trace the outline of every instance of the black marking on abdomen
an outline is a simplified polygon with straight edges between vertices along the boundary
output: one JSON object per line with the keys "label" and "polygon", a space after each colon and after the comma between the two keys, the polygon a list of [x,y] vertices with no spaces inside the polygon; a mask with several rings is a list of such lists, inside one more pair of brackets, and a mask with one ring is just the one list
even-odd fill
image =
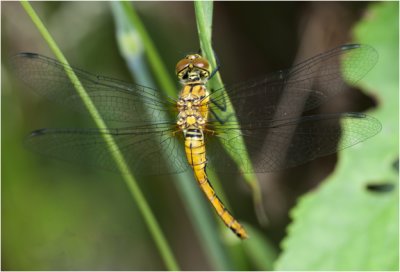
{"label": "black marking on abdomen", "polygon": [[200,129],[189,129],[186,133],[186,137],[194,139],[202,139],[203,137],[203,135]]}

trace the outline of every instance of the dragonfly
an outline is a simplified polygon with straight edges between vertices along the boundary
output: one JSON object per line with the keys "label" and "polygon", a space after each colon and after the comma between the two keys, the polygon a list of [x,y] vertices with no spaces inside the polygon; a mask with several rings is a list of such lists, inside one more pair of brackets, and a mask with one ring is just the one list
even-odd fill
{"label": "dragonfly", "polygon": [[[248,237],[246,230],[224,205],[214,190],[208,177],[206,167],[228,173],[273,172],[300,165],[319,157],[331,154],[359,143],[377,134],[381,129],[381,124],[377,119],[361,113],[314,114],[310,111],[333,99],[335,95],[342,93],[368,73],[376,63],[378,55],[375,49],[367,45],[346,44],[293,65],[291,68],[266,75],[260,78],[225,86],[212,91],[206,87],[209,79],[215,74],[216,70],[211,71],[209,61],[199,54],[189,54],[176,64],[176,75],[183,87],[174,99],[155,89],[89,73],[85,71],[35,53],[20,53],[14,57],[13,64],[19,79],[35,92],[55,103],[62,104],[75,111],[88,114],[85,106],[65,71],[73,71],[86,91],[85,95],[92,101],[107,126],[103,128],[46,128],[33,131],[26,139],[27,146],[35,152],[67,161],[83,163],[96,167],[118,171],[118,167],[110,154],[118,149],[135,175],[151,175],[174,174],[192,169],[197,182],[206,197],[224,223],[242,240]],[[108,148],[104,135],[111,135],[116,144],[115,149]]]}

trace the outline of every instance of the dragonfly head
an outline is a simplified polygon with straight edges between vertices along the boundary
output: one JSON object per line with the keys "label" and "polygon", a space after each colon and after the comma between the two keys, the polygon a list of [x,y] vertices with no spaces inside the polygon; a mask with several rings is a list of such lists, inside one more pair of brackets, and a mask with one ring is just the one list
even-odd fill
{"label": "dragonfly head", "polygon": [[184,58],[177,63],[176,68],[176,73],[179,79],[183,84],[196,83],[200,82],[204,83],[207,81],[210,74],[210,67],[208,61],[199,54],[189,54]]}

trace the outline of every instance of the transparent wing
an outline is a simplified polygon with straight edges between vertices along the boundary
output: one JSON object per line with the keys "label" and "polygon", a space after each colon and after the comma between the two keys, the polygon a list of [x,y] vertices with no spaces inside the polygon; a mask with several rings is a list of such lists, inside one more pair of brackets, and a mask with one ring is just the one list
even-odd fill
{"label": "transparent wing", "polygon": [[[214,130],[219,131],[217,137],[212,136],[207,137],[206,148],[210,167],[223,172],[236,172],[240,171],[227,154],[226,149],[237,157],[241,158],[240,166],[242,172],[267,172],[276,171],[296,166],[322,156],[331,154],[359,143],[377,134],[381,129],[381,123],[374,118],[361,113],[347,113],[343,114],[318,115],[287,119],[253,122],[239,127],[237,123],[226,123],[222,125],[215,125]],[[237,149],[240,144],[240,136],[244,139],[246,150]],[[245,150],[249,153],[250,160],[246,160],[242,154]]]}
{"label": "transparent wing", "polygon": [[20,79],[37,93],[55,102],[66,105],[74,110],[87,113],[85,106],[67,75],[65,70],[73,70],[87,92],[87,94],[93,102],[104,119],[108,121],[129,122],[129,125],[139,125],[149,122],[159,122],[172,121],[169,116],[170,111],[175,109],[174,101],[164,96],[156,90],[143,86],[127,83],[113,79],[91,74],[80,69],[74,68],[50,58],[33,53],[20,53],[13,58],[13,63],[16,73]]}
{"label": "transparent wing", "polygon": [[[172,130],[173,124],[157,124],[159,125],[146,126],[131,128],[109,129],[43,129],[32,132],[30,136],[26,139],[26,144],[29,148],[38,153],[59,159],[71,162],[94,166],[114,171],[118,171],[118,167],[115,162],[111,153],[118,149],[123,155],[130,168],[135,175],[152,175],[177,173],[185,171],[189,166],[183,151],[183,143],[173,136]],[[110,151],[105,140],[103,134],[111,135],[115,141],[118,147]]]}
{"label": "transparent wing", "polygon": [[[361,79],[377,63],[378,55],[376,50],[366,45],[352,44],[342,46],[321,54],[317,55],[286,70],[279,71],[259,79],[245,82],[217,90],[210,94],[211,103],[210,108],[212,113],[210,122],[225,122],[232,121],[231,114],[227,108],[231,107],[235,109],[237,120],[242,124],[255,121],[288,118],[301,115],[302,112],[314,109],[335,95],[345,90],[347,83],[354,83]],[[344,80],[342,70],[346,76]]]}
{"label": "transparent wing", "polygon": [[[225,154],[226,149],[242,158],[242,170],[246,172],[251,171],[253,165],[256,172],[273,171],[295,166],[320,156],[330,154],[371,137],[380,130],[380,122],[362,114],[323,115],[298,118],[299,104],[304,104],[300,112],[316,107],[344,88],[344,81],[340,71],[341,67],[347,70],[346,81],[355,82],[368,72],[376,61],[377,55],[374,49],[359,45],[348,45],[333,50],[310,59],[291,68],[259,80],[236,85],[226,91],[222,88],[211,95],[211,119],[208,127],[215,131],[218,137],[208,137],[206,147],[211,166],[228,170],[236,167]],[[105,120],[129,122],[132,127],[121,129],[48,129],[36,131],[28,138],[27,144],[37,152],[66,160],[95,165],[108,169],[115,170],[116,166],[103,138],[104,134],[112,135],[125,158],[136,174],[160,174],[181,172],[189,167],[183,152],[183,144],[171,137],[175,129],[175,120],[170,120],[168,113],[176,105],[156,91],[152,89],[90,74],[36,54],[24,53],[15,58],[16,69],[21,79],[41,95],[79,111],[86,111],[72,84],[65,74],[65,70],[73,69],[79,78]],[[239,137],[243,137],[251,160],[247,161],[239,148]],[[226,110],[229,106],[233,106],[236,112],[237,120]],[[222,140],[223,147],[215,138]],[[338,124],[342,119],[342,130]]]}
{"label": "transparent wing", "polygon": [[[352,113],[348,114],[322,115],[301,117],[303,113],[319,106],[347,88],[345,83],[354,83],[361,79],[377,62],[378,54],[374,48],[364,45],[353,44],[341,46],[321,54],[295,65],[290,69],[277,72],[259,79],[245,82],[218,90],[210,94],[210,106],[211,116],[208,128],[216,134],[219,141],[215,140],[211,137],[207,138],[207,151],[209,155],[210,167],[214,165],[217,170],[230,171],[237,170],[236,164],[227,155],[226,149],[236,157],[241,159],[240,166],[244,172],[249,172],[253,169],[257,172],[275,171],[299,165],[315,158],[334,153],[364,140],[376,134],[380,129],[380,122],[363,114]],[[245,159],[244,152],[248,152],[250,159]],[[234,108],[234,114],[229,108]],[[243,138],[245,146],[241,144]]]}

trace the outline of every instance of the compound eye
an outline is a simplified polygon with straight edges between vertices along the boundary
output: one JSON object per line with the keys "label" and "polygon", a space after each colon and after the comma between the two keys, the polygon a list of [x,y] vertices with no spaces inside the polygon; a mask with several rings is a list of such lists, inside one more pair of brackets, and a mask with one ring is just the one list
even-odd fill
{"label": "compound eye", "polygon": [[194,60],[193,61],[194,66],[195,66],[203,70],[204,70],[208,71],[209,69],[209,62],[204,58],[200,57]]}
{"label": "compound eye", "polygon": [[191,60],[191,61],[202,57],[198,54],[190,54],[188,55],[184,58]]}
{"label": "compound eye", "polygon": [[185,59],[180,60],[177,64],[176,67],[176,74],[178,74],[183,71],[183,70],[189,66],[189,64],[191,61],[185,58]]}

